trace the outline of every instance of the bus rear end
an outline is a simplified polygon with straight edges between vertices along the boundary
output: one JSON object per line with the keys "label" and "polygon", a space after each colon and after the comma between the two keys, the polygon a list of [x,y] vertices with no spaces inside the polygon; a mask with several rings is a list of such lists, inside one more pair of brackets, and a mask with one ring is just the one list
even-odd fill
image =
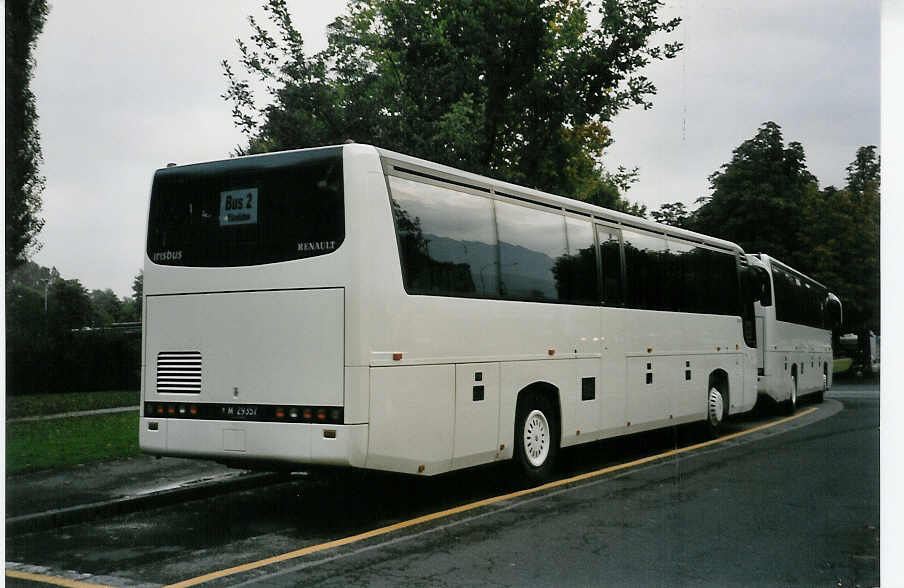
{"label": "bus rear end", "polygon": [[315,463],[361,466],[366,452],[366,424],[345,425],[344,387],[345,301],[348,271],[344,271],[345,207],[342,149],[337,147],[281,153],[163,169],[155,174],[150,203],[144,285],[141,450],[153,454],[207,458],[242,467],[276,468]]}

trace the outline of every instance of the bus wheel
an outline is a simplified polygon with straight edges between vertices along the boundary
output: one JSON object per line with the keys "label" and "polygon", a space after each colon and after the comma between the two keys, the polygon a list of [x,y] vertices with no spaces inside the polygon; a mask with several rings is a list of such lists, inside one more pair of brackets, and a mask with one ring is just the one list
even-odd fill
{"label": "bus wheel", "polygon": [[708,436],[713,439],[717,438],[721,433],[725,415],[725,404],[723,396],[721,392],[716,386],[712,386],[708,394],[707,405],[707,413],[706,428]]}
{"label": "bus wheel", "polygon": [[828,378],[826,372],[823,375],[823,385],[822,389],[817,392],[815,396],[817,403],[822,403],[824,400],[824,396],[828,389]]}
{"label": "bus wheel", "polygon": [[559,447],[559,438],[558,425],[552,405],[544,396],[534,393],[529,393],[519,400],[516,416],[516,428],[515,435],[516,449],[515,456],[525,477],[532,482],[540,482],[549,478],[553,470]]}
{"label": "bus wheel", "polygon": [[797,376],[791,375],[789,384],[790,388],[789,398],[785,401],[783,406],[785,414],[792,415],[795,413],[797,405],[797,389],[798,391]]}

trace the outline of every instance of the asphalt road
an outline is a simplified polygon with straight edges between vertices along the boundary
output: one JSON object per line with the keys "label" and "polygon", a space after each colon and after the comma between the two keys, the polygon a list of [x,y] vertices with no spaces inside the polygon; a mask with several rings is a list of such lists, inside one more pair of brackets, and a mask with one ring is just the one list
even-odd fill
{"label": "asphalt road", "polygon": [[[535,493],[514,497],[307,555],[289,558],[210,581],[209,586],[367,585],[630,586],[874,586],[879,584],[879,405],[876,389],[864,386],[839,390],[810,415],[757,433]],[[521,490],[505,468],[492,467],[428,479],[383,475],[329,475],[314,473],[278,485],[120,517],[115,519],[16,537],[7,543],[6,560],[46,566],[42,573],[60,575],[75,569],[88,582],[114,585],[167,584],[375,529],[471,502]],[[564,453],[563,478],[701,442],[698,429],[687,427],[598,443]],[[760,424],[764,417],[752,416],[733,426],[737,431]],[[8,586],[34,585],[7,577]]]}

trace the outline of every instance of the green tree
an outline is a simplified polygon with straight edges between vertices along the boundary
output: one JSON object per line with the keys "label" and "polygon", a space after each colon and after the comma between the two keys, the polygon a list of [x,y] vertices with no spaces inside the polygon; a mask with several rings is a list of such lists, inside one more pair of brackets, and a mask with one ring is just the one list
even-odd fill
{"label": "green tree", "polygon": [[665,203],[661,205],[659,210],[650,212],[652,218],[657,222],[680,228],[688,228],[692,222],[691,214],[682,202],[676,202],[672,203]]}
{"label": "green tree", "polygon": [[65,280],[61,279],[53,282],[49,292],[47,317],[48,325],[54,341],[62,341],[73,331],[90,325],[93,313],[90,295],[78,279]]}
{"label": "green tree", "polygon": [[839,190],[832,186],[811,194],[805,202],[802,235],[802,269],[826,285],[842,299],[844,310],[844,329],[863,335],[869,331],[880,332],[880,260],[879,237],[880,207],[880,161],[873,146],[859,148],[855,159],[848,168],[847,183],[844,189]]}
{"label": "green tree", "polygon": [[736,242],[747,251],[766,253],[793,265],[799,265],[801,249],[800,236],[804,200],[818,190],[816,178],[807,170],[804,149],[799,142],[791,142],[785,147],[780,126],[773,122],[765,122],[753,138],[745,141],[733,151],[732,159],[709,177],[713,193],[695,213],[691,223],[694,230]]}
{"label": "green tree", "polygon": [[98,290],[96,289],[90,292],[90,298],[92,310],[91,315],[91,325],[97,327],[102,327],[109,326],[113,323],[118,321],[122,311],[123,301],[114,293],[112,289]]}
{"label": "green tree", "polygon": [[856,197],[861,197],[866,193],[878,195],[880,182],[881,161],[876,152],[876,146],[865,146],[858,149],[854,161],[847,166],[847,183],[846,188]]}
{"label": "green tree", "polygon": [[650,61],[675,57],[681,43],[650,44],[650,40],[675,30],[680,19],[662,20],[659,16],[662,0],[599,1],[541,0],[353,0],[328,29],[328,48],[310,57],[305,57],[303,39],[293,25],[283,0],[270,0],[264,6],[277,32],[273,34],[251,17],[251,42],[238,41],[243,70],[266,85],[273,103],[258,107],[248,80],[237,75],[227,61],[222,62],[229,84],[224,97],[232,103],[235,122],[248,136],[250,144],[239,153],[251,153],[354,141],[370,143],[498,178],[637,212],[618,198],[617,184],[599,162],[611,139],[607,124],[615,114],[636,104],[649,109],[656,87],[641,72]]}
{"label": "green tree", "polygon": [[6,281],[7,287],[14,285],[23,285],[34,289],[43,291],[44,287],[55,280],[60,279],[60,274],[56,268],[48,268],[39,265],[32,261],[28,261],[6,274]]}
{"label": "green tree", "polygon": [[133,295],[132,299],[135,305],[134,318],[130,319],[132,321],[143,321],[143,316],[142,312],[143,308],[143,270],[140,270],[133,281],[132,287]]}
{"label": "green tree", "polygon": [[39,217],[44,180],[39,171],[42,158],[34,96],[30,88],[34,67],[33,53],[38,35],[42,30],[48,12],[46,0],[16,0],[5,2],[5,23],[6,33],[5,56],[6,83],[5,90],[5,144],[6,162],[5,173],[6,205],[5,209],[6,267],[8,271],[23,264],[40,246],[36,239],[45,221]]}

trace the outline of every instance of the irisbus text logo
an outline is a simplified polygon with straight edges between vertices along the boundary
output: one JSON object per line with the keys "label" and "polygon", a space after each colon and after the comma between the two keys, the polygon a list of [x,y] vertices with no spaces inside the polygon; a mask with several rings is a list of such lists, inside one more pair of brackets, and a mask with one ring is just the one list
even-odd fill
{"label": "irisbus text logo", "polygon": [[177,251],[169,251],[155,252],[152,257],[153,262],[159,262],[178,261],[182,259],[183,255],[183,250]]}

